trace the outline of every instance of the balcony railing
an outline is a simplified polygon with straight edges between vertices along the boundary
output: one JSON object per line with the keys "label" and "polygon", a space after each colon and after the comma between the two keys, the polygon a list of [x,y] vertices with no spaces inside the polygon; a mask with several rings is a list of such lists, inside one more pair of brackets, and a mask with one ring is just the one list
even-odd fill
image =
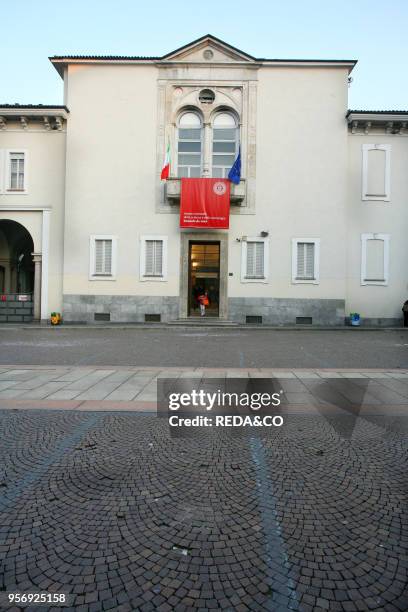
{"label": "balcony railing", "polygon": [[[181,192],[181,179],[179,178],[169,177],[166,182],[165,189],[166,197],[170,204],[174,204],[175,205],[179,204]],[[232,205],[241,206],[245,198],[246,192],[246,186],[245,179],[241,179],[240,183],[236,185],[232,183],[231,184],[230,200]]]}

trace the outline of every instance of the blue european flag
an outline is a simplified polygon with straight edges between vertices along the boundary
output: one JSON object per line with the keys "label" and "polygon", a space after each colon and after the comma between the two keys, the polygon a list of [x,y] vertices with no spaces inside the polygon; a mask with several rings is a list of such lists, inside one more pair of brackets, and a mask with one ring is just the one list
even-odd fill
{"label": "blue european flag", "polygon": [[235,184],[239,184],[241,176],[241,161],[240,146],[239,149],[237,157],[235,161],[228,174],[228,178],[231,182]]}

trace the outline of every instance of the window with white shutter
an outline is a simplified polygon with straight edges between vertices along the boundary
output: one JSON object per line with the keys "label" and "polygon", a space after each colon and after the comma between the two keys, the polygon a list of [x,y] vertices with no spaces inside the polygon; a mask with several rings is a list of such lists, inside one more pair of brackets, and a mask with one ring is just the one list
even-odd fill
{"label": "window with white shutter", "polygon": [[389,274],[389,235],[385,234],[363,234],[361,237],[362,243],[361,282],[362,285],[387,285]]}
{"label": "window with white shutter", "polygon": [[149,235],[151,236],[141,236],[140,255],[140,281],[163,281],[167,280],[167,236]]}
{"label": "window with white shutter", "polygon": [[260,282],[264,283],[267,282],[268,272],[269,244],[268,239],[262,239],[255,237],[247,237],[242,240],[241,271],[241,282]]}
{"label": "window with white shutter", "polygon": [[293,239],[292,244],[292,283],[307,283],[318,284],[319,280],[319,255],[320,243],[319,239]]}
{"label": "window with white shutter", "polygon": [[144,275],[153,277],[156,276],[162,276],[163,272],[163,240],[146,240],[145,243],[146,252],[145,257],[145,268]]}
{"label": "window with white shutter", "polygon": [[111,275],[112,271],[112,240],[106,239],[95,239],[95,275]]}
{"label": "window with white shutter", "polygon": [[297,280],[314,280],[314,252],[315,244],[312,242],[297,242]]}
{"label": "window with white shutter", "polygon": [[249,241],[247,244],[246,276],[246,278],[264,278],[264,242],[253,242]]}
{"label": "window with white shutter", "polygon": [[115,236],[98,235],[94,235],[90,237],[90,280],[115,280],[116,272],[116,261],[117,239]]}

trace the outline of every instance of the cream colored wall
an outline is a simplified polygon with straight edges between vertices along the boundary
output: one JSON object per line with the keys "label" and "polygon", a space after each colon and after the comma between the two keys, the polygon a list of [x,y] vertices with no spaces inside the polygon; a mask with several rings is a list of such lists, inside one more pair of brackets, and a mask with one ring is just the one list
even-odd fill
{"label": "cream colored wall", "polygon": [[[347,70],[340,68],[263,68],[259,71],[258,94],[256,189],[256,216],[231,217],[230,259],[234,266],[234,275],[230,280],[229,296],[305,298],[345,298],[345,288],[347,137],[345,118],[347,106]],[[234,239],[240,235],[258,236],[261,230],[269,231],[269,284],[255,283],[242,284],[239,279],[240,246]],[[320,238],[320,284],[291,284],[292,239],[297,237]]]}
{"label": "cream colored wall", "polygon": [[[408,144],[408,137],[404,135],[390,135],[373,130],[368,134],[349,134],[348,140],[349,154],[349,195],[348,199],[347,288],[346,313],[357,311],[364,317],[400,318],[402,304],[408,297]],[[362,201],[362,144],[391,144],[391,198],[389,202],[377,201]],[[369,286],[360,284],[361,260],[361,237],[362,233],[381,233],[390,234],[389,286]]]}
{"label": "cream colored wall", "polygon": [[[268,68],[259,69],[258,98],[256,189],[256,215],[231,215],[229,255],[229,296],[345,298],[345,261],[347,142],[345,116],[347,105],[347,71],[343,68]],[[67,103],[71,110],[67,143],[66,222],[64,293],[100,294],[179,295],[180,230],[178,226],[178,214],[156,214],[154,205],[155,173],[155,146],[157,135],[157,72],[154,66],[83,66],[70,66],[68,73]],[[241,247],[234,238],[244,235],[258,235],[261,230],[270,231],[270,283],[241,283]],[[321,237],[321,285],[291,285],[291,238]],[[139,281],[139,239],[141,234],[169,235],[168,282]],[[115,281],[89,281],[89,236],[93,234],[110,234],[118,236],[118,275]],[[232,67],[227,76],[234,81]]]}
{"label": "cream colored wall", "polygon": [[[65,160],[65,145],[66,135],[64,131],[47,131],[39,124],[32,122],[26,130],[22,129],[19,123],[8,121],[6,129],[0,132],[0,149],[23,149],[28,151],[28,190],[27,194],[0,194],[0,219],[10,219],[21,223],[32,235],[36,252],[42,252],[42,212],[38,210],[30,210],[37,208],[50,208],[50,238],[48,288],[48,311],[61,310],[62,302],[63,243]],[[28,210],[7,210],[8,208],[19,209],[20,207]]]}
{"label": "cream colored wall", "polygon": [[[178,218],[175,214],[155,214],[157,95],[157,74],[155,66],[117,66],[70,66],[68,72],[67,102],[70,112],[67,148],[65,262],[64,269],[64,294],[164,295],[179,295],[179,261]],[[139,255],[140,235],[153,233],[169,235],[168,282],[139,282]],[[94,234],[116,235],[118,239],[117,281],[89,281],[89,237]]]}

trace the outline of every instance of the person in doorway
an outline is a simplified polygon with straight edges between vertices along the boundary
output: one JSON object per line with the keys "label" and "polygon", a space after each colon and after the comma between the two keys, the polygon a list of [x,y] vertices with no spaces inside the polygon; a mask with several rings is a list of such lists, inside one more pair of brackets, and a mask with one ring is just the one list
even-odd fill
{"label": "person in doorway", "polygon": [[404,327],[408,327],[408,300],[406,300],[403,305],[402,310],[403,311],[404,323],[403,322]]}
{"label": "person in doorway", "polygon": [[206,290],[203,292],[199,294],[198,299],[200,306],[200,314],[202,317],[205,316],[205,309],[209,304],[208,291]]}

